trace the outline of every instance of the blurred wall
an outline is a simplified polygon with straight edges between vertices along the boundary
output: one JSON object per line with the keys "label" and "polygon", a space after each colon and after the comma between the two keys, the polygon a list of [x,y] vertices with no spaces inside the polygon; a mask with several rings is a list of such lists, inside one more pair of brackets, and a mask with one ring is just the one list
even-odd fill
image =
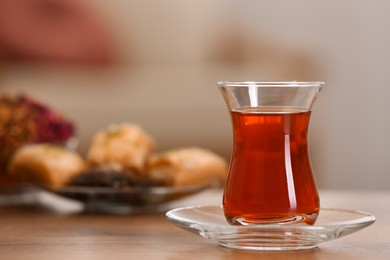
{"label": "blurred wall", "polygon": [[89,0],[88,2],[106,21],[120,54],[121,64],[108,69],[83,69],[45,64],[3,64],[0,74],[1,92],[24,91],[62,111],[77,123],[80,140],[80,151],[85,154],[94,131],[110,124],[125,121],[138,123],[155,137],[159,150],[194,145],[209,148],[229,158],[231,146],[231,129],[228,113],[215,85],[216,80],[323,80],[327,83],[314,107],[310,131],[310,141],[313,166],[318,184],[322,188],[337,188],[388,189],[390,185],[390,152],[390,116],[384,100],[390,95],[387,77],[390,66],[390,17],[388,13],[390,2],[385,0],[361,1],[312,1],[308,0],[286,1],[250,1],[216,0],[187,1],[177,0],[161,1]]}

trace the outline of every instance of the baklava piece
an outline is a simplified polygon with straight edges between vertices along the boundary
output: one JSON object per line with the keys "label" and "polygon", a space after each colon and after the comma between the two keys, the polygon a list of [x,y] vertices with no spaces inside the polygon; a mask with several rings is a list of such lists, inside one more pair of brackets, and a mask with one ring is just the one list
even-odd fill
{"label": "baklava piece", "polygon": [[98,131],[93,138],[90,148],[87,154],[87,161],[91,168],[102,167],[109,165],[119,165],[123,171],[132,170],[142,172],[147,158],[154,150],[155,145],[153,139],[138,125],[125,123],[118,125],[111,125],[105,130]]}
{"label": "baklava piece", "polygon": [[185,148],[173,150],[151,156],[147,162],[146,171],[148,178],[157,182],[162,182],[169,186],[176,187],[209,184],[215,182],[224,182],[227,174],[227,163],[225,159],[210,151],[202,148],[192,147],[194,148]]}
{"label": "baklava piece", "polygon": [[55,188],[61,187],[67,184],[71,178],[77,175],[85,169],[85,164],[82,158],[76,153],[59,146],[47,144],[34,144],[30,145],[27,145],[17,150],[11,160],[8,167],[8,174],[19,183],[37,184],[46,185]]}

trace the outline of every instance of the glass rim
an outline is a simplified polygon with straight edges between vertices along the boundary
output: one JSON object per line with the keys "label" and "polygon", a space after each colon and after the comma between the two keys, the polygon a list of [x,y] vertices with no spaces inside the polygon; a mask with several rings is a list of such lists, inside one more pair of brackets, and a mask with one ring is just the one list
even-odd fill
{"label": "glass rim", "polygon": [[217,85],[220,87],[312,87],[321,88],[324,84],[325,86],[325,82],[321,81],[313,81],[309,82],[301,81],[217,81]]}

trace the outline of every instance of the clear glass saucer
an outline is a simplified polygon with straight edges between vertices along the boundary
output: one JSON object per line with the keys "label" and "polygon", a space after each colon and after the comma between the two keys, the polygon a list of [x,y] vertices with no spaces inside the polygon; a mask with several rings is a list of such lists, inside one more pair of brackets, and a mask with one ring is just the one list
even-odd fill
{"label": "clear glass saucer", "polygon": [[375,222],[375,217],[368,213],[357,211],[341,209],[321,208],[317,222],[311,226],[303,223],[299,224],[265,224],[246,226],[236,226],[228,224],[224,216],[223,210],[221,206],[200,206],[196,207],[191,207],[175,209],[165,213],[168,220],[179,227],[208,239],[218,241],[222,246],[239,249],[258,250],[294,250],[315,248],[321,243],[339,238],[355,232],[364,228]]}

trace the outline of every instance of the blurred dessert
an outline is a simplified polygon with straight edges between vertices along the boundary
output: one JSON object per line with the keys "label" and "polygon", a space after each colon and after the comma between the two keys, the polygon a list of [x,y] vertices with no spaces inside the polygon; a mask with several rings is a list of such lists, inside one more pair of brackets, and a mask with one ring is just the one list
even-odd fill
{"label": "blurred dessert", "polygon": [[19,183],[47,185],[56,188],[66,185],[70,179],[77,175],[85,169],[85,164],[82,158],[76,153],[60,146],[51,145],[49,144],[34,144],[30,145],[27,145],[17,150],[8,165],[8,174]]}
{"label": "blurred dessert", "polygon": [[[27,143],[49,141],[61,143],[67,140],[68,134],[73,132],[71,125],[59,120],[59,128],[50,128],[51,124],[44,121],[43,113],[32,120],[26,120],[24,125],[15,123],[13,127],[25,133],[12,147],[12,152],[9,156],[7,175],[19,183],[46,185],[52,188],[60,188],[66,186],[99,187],[106,187],[119,189],[129,187],[138,187],[142,188],[160,186],[175,187],[205,185],[209,185],[213,183],[221,183],[225,181],[227,170],[227,161],[211,151],[197,147],[183,148],[154,154],[155,143],[152,137],[136,124],[124,123],[117,125],[111,125],[106,129],[98,131],[93,137],[84,162],[80,155],[61,146],[50,144],[29,144]],[[19,106],[13,112],[12,122],[18,122],[19,117],[27,118],[27,107]]]}
{"label": "blurred dessert", "polygon": [[147,158],[154,150],[155,145],[152,137],[143,130],[139,125],[124,123],[117,125],[110,125],[107,129],[99,131],[94,136],[89,150],[87,154],[87,161],[91,167],[104,167],[108,165],[115,165],[119,171],[133,171],[142,172]]}
{"label": "blurred dessert", "polygon": [[105,187],[119,189],[123,188],[136,187],[140,187],[144,188],[149,187],[162,186],[163,183],[155,182],[145,177],[140,175],[138,172],[129,170],[123,171],[114,167],[105,167],[103,168],[96,168],[88,169],[75,176],[68,182],[67,186],[96,187]]}
{"label": "blurred dessert", "polygon": [[193,147],[191,148],[182,148],[161,153],[150,157],[146,165],[146,174],[151,180],[165,183],[165,185],[174,187],[181,186],[186,186],[208,184],[219,181],[222,182],[225,180],[227,172],[227,163],[225,159],[210,151],[202,148]]}
{"label": "blurred dessert", "polygon": [[0,97],[0,176],[5,175],[8,162],[15,151],[22,146],[26,144],[37,143],[51,143],[63,145],[74,136],[74,126],[69,120],[65,119],[62,115],[43,104],[26,96],[20,95],[18,96],[4,95]]}
{"label": "blurred dessert", "polygon": [[104,187],[119,188],[123,188],[137,185],[136,175],[129,174],[125,174],[114,170],[91,169],[87,169],[89,170],[84,171],[70,179],[67,185],[70,186],[95,187]]}

